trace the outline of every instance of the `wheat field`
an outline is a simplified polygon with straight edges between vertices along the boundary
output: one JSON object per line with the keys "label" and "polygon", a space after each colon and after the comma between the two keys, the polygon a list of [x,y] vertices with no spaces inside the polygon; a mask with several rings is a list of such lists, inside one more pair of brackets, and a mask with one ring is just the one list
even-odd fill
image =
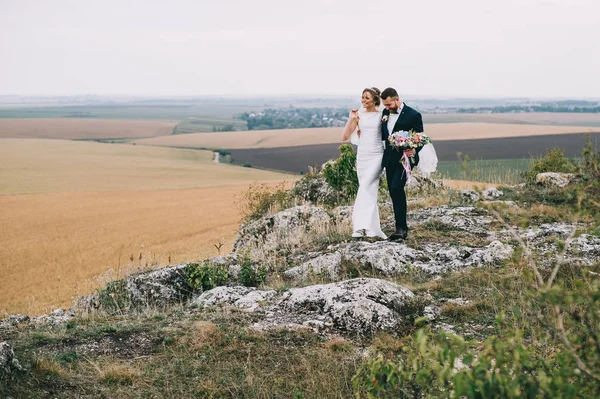
{"label": "wheat field", "polygon": [[177,124],[176,122],[166,121],[136,120],[123,120],[80,118],[0,118],[0,138],[36,138],[59,139],[109,139],[140,138],[170,135]]}
{"label": "wheat field", "polygon": [[[136,143],[143,145],[188,148],[235,149],[268,148],[321,144],[340,143],[342,128],[314,128],[312,129],[298,129],[228,132],[205,134],[194,134],[167,136],[136,140]],[[498,123],[425,123],[425,132],[434,140],[463,140],[483,138],[498,138],[573,133],[584,133],[595,129],[590,127],[580,126],[564,126],[526,125]],[[594,130],[599,131],[600,127]]]}
{"label": "wheat field", "polygon": [[51,140],[26,140],[0,139],[0,243],[0,274],[0,313],[22,313],[33,315],[48,312],[53,307],[69,307],[75,296],[89,293],[109,280],[126,275],[139,268],[150,268],[216,256],[219,252],[215,246],[222,244],[221,253],[230,252],[241,219],[235,200],[244,193],[252,182],[275,182],[296,180],[295,176],[213,163],[211,152],[125,145]]}

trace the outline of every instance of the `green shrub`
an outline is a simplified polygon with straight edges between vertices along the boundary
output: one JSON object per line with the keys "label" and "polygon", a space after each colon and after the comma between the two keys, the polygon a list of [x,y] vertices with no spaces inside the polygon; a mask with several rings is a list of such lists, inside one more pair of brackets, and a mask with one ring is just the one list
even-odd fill
{"label": "green shrub", "polygon": [[356,154],[350,144],[342,144],[340,147],[340,157],[324,166],[323,170],[323,174],[328,184],[338,195],[341,200],[354,200],[358,191],[358,180],[356,166]]}
{"label": "green shrub", "polygon": [[106,287],[98,291],[99,304],[101,309],[109,313],[120,312],[129,308],[131,304],[131,297],[130,292],[127,288],[127,282],[124,280],[116,280],[108,283]]}
{"label": "green shrub", "polygon": [[202,264],[194,263],[187,264],[185,268],[185,274],[187,282],[192,290],[203,290],[201,291],[209,290],[224,283],[228,278],[228,267],[217,264],[213,264],[208,261],[204,261]]}
{"label": "green shrub", "polygon": [[582,154],[581,173],[582,173],[581,196],[581,204],[584,210],[589,211],[596,215],[600,214],[600,152],[592,147],[590,138],[588,135],[586,146],[583,150]]}
{"label": "green shrub", "polygon": [[563,149],[556,147],[547,152],[544,156],[538,159],[534,160],[529,170],[523,173],[526,180],[530,182],[535,182],[537,174],[541,173],[550,172],[571,173],[575,173],[579,171],[579,169],[575,161],[565,157]]}
{"label": "green shrub", "polygon": [[378,398],[526,398],[593,398],[598,393],[592,381],[583,382],[587,377],[574,370],[575,364],[564,352],[545,360],[533,347],[525,345],[520,335],[490,337],[480,346],[475,342],[467,342],[459,336],[448,335],[443,332],[435,334],[428,329],[422,329],[417,331],[412,342],[396,360],[391,360],[380,357],[369,360],[362,364],[352,380],[357,397]]}
{"label": "green shrub", "polygon": [[243,256],[240,263],[239,282],[241,285],[249,287],[256,287],[265,282],[267,278],[267,268],[263,265],[259,267],[254,265],[250,257],[248,256]]}

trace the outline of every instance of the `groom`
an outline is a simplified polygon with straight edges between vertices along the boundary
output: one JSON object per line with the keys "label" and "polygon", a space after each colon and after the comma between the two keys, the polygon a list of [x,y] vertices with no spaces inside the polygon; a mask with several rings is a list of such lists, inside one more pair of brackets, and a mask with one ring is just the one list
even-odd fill
{"label": "groom", "polygon": [[[407,206],[406,195],[404,189],[407,179],[406,172],[400,161],[402,154],[392,149],[387,138],[393,133],[399,131],[408,131],[413,130],[417,132],[423,132],[423,124],[421,114],[412,108],[400,101],[397,91],[392,88],[386,88],[381,94],[381,99],[385,109],[382,114],[382,121],[381,125],[382,135],[382,139],[386,143],[382,160],[382,165],[386,170],[386,175],[389,192],[392,199],[396,225],[396,229],[394,233],[390,235],[388,239],[392,241],[404,240],[408,237],[407,214]],[[413,157],[414,161],[411,161],[411,169],[419,163],[419,157],[416,150],[412,149],[404,151],[408,157]]]}

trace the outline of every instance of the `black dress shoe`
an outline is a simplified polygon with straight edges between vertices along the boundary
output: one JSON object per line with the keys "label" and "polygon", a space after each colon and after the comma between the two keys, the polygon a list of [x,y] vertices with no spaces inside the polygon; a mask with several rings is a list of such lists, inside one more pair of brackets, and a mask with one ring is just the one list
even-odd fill
{"label": "black dress shoe", "polygon": [[408,232],[403,230],[398,230],[390,235],[387,239],[391,241],[406,240],[408,236]]}

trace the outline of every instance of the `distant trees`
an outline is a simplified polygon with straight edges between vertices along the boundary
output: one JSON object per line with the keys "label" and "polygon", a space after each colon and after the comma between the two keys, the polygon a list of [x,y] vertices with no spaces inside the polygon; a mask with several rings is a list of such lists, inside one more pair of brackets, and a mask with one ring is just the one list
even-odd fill
{"label": "distant trees", "polygon": [[239,116],[239,119],[246,121],[249,130],[260,130],[279,129],[302,128],[344,126],[349,110],[345,108],[334,108],[330,107],[324,108],[300,108],[291,107],[280,109],[268,109],[258,112],[245,112]]}
{"label": "distant trees", "polygon": [[501,106],[485,107],[480,107],[458,108],[457,113],[480,113],[484,112],[495,113],[537,112],[553,112],[576,113],[600,113],[600,104],[596,102],[581,100],[561,100],[563,101],[549,102],[545,102],[538,104],[518,104]]}
{"label": "distant trees", "polygon": [[236,130],[233,124],[229,124],[219,127],[213,125],[212,130],[214,132],[225,132],[234,131]]}

